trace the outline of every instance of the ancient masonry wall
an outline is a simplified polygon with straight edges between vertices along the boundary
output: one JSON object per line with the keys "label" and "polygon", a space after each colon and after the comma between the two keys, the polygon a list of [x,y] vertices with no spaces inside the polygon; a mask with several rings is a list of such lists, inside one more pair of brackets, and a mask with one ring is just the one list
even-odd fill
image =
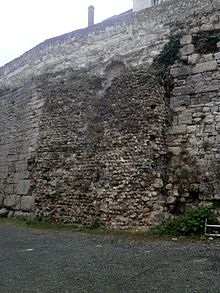
{"label": "ancient masonry wall", "polygon": [[44,113],[40,130],[40,135],[38,151],[32,174],[34,187],[32,193],[36,200],[37,216],[77,223],[89,223],[96,218],[102,223],[109,226],[145,226],[152,221],[153,214],[159,208],[160,190],[162,186],[163,158],[166,152],[164,138],[166,126],[167,109],[164,97],[164,91],[154,76],[146,77],[143,69],[133,72],[128,72],[113,81],[112,85],[101,98],[97,100],[97,95],[101,88],[101,80],[90,76],[74,72],[48,85],[44,94],[47,98],[44,108]]}
{"label": "ancient masonry wall", "polygon": [[21,211],[23,213],[27,212],[28,214],[34,211],[35,207],[34,199],[31,193],[31,184],[28,166],[34,156],[37,145],[39,125],[39,121],[42,111],[42,106],[43,102],[40,97],[39,88],[36,83],[30,82],[19,88],[13,89],[6,88],[1,90],[0,125],[0,206],[4,207],[1,211],[2,215],[9,211],[9,216],[19,216]]}
{"label": "ancient masonry wall", "polygon": [[195,21],[201,24],[209,19],[204,15],[215,13],[219,5],[219,0],[195,0],[191,1],[173,0],[164,3],[136,13],[119,17],[115,17],[92,27],[70,33],[45,41],[15,60],[0,69],[0,87],[9,84],[19,84],[25,80],[42,74],[46,72],[52,73],[70,68],[74,68],[76,70],[85,68],[96,74],[104,74],[106,67],[109,67],[114,60],[122,61],[127,67],[131,66],[135,66],[152,62],[153,58],[159,53],[166,42],[168,42],[171,33],[177,30],[188,26],[187,21],[192,27]]}
{"label": "ancient masonry wall", "polygon": [[[166,1],[163,5],[133,14],[112,19],[88,29],[78,31],[46,41],[0,69],[0,115],[0,213],[5,213],[11,216],[22,216],[27,217],[35,215],[51,218],[57,221],[87,223],[96,218],[105,225],[113,227],[144,226],[152,225],[164,218],[172,216],[186,207],[219,200],[219,69],[219,0],[207,1],[203,0],[183,1]],[[175,64],[172,66],[170,80],[174,77],[174,90],[168,93],[158,82],[155,71],[147,71],[154,57],[158,55],[172,35],[181,35],[181,48]]]}
{"label": "ancient masonry wall", "polygon": [[170,175],[168,181],[167,190],[169,195],[168,202],[172,206],[194,201],[194,204],[200,201],[209,200],[216,202],[220,199],[220,99],[220,41],[220,29],[215,30],[211,20],[210,23],[202,26],[206,29],[200,30],[198,26],[196,33],[184,35],[181,40],[180,58],[172,68],[171,73],[175,79],[175,83],[170,105],[174,112],[172,127],[169,132],[169,136],[167,141],[168,147],[172,155],[170,162]]}

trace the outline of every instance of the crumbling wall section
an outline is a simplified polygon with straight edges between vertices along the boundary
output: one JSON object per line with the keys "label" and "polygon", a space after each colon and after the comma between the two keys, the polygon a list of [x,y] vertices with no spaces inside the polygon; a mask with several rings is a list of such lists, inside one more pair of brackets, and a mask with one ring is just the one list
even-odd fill
{"label": "crumbling wall section", "polygon": [[160,219],[164,210],[161,204],[160,190],[163,184],[163,161],[166,153],[165,144],[165,136],[167,124],[167,105],[164,98],[164,90],[159,84],[153,73],[146,74],[146,70],[141,69],[127,72],[114,79],[111,85],[106,91],[104,95],[99,95],[104,80],[79,72],[69,72],[54,78],[43,76],[45,103],[41,121],[39,145],[32,175],[34,186],[33,193],[36,200],[36,214],[40,217],[48,218],[58,221],[77,223],[89,223],[96,218],[102,223],[110,227],[126,227],[151,225]]}

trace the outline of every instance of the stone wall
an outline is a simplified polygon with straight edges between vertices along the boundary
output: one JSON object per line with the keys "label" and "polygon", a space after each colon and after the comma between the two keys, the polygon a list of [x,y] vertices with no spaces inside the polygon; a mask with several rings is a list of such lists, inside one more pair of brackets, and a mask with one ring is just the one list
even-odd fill
{"label": "stone wall", "polygon": [[7,84],[19,84],[25,80],[47,72],[52,73],[58,71],[62,71],[68,68],[80,69],[85,68],[96,74],[104,74],[107,66],[112,62],[116,60],[122,61],[126,67],[139,65],[148,63],[152,63],[153,59],[161,50],[165,43],[167,43],[172,33],[177,30],[181,29],[185,26],[194,26],[194,22],[206,22],[206,14],[214,14],[219,6],[219,0],[196,0],[190,1],[174,0],[164,2],[164,3],[139,12],[112,18],[92,27],[76,31],[45,41],[15,60],[0,69],[0,86]]}
{"label": "stone wall", "polygon": [[30,82],[19,88],[7,88],[1,90],[0,109],[0,115],[1,119],[0,126],[0,207],[4,207],[1,211],[2,215],[10,211],[9,216],[15,215],[19,216],[19,210],[29,213],[34,211],[34,199],[31,195],[31,187],[29,163],[35,155],[37,145],[39,125],[39,120],[43,103],[39,96],[39,89],[36,83]]}
{"label": "stone wall", "polygon": [[172,68],[171,72],[175,79],[173,95],[171,101],[171,106],[174,112],[172,127],[168,139],[168,148],[173,155],[170,162],[170,174],[167,187],[170,205],[193,204],[203,201],[216,201],[220,199],[220,172],[220,101],[220,54],[219,50],[220,46],[220,29],[214,30],[214,25],[210,20],[209,25],[203,24],[203,30],[199,29],[197,33],[186,34],[182,36],[181,43],[180,58]]}
{"label": "stone wall", "polygon": [[[186,1],[168,1],[161,5],[136,13],[114,18],[93,27],[71,33],[46,41],[0,69],[0,125],[0,213],[9,213],[9,216],[38,216],[66,222],[89,223],[95,218],[107,226],[116,227],[150,226],[164,218],[171,217],[179,213],[188,206],[195,206],[203,202],[219,201],[219,127],[220,104],[219,99],[219,1],[194,0]],[[158,80],[158,68],[150,69],[154,57],[159,55],[172,36],[179,36],[181,40],[181,47],[174,64],[166,64],[166,70],[170,70],[165,83]]]}
{"label": "stone wall", "polygon": [[41,122],[39,143],[36,159],[32,169],[33,188],[32,193],[36,200],[37,216],[76,223],[89,223],[95,218],[107,226],[144,226],[154,223],[159,211],[161,218],[160,191],[162,184],[164,155],[166,154],[165,143],[165,134],[167,130],[167,121],[168,111],[164,96],[164,91],[153,74],[146,76],[146,70],[141,69],[134,72],[126,72],[120,77],[115,79],[104,95],[97,98],[102,87],[103,80],[90,76],[86,73],[72,72],[61,74],[53,80],[49,77],[43,76],[45,103]]}

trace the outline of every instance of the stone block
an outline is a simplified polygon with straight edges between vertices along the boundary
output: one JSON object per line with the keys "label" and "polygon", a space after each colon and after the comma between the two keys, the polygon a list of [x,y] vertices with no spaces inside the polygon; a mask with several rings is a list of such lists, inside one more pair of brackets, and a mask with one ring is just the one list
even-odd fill
{"label": "stone block", "polygon": [[7,195],[4,200],[4,206],[9,208],[19,210],[20,208],[20,196],[18,195]]}
{"label": "stone block", "polygon": [[10,173],[14,173],[16,171],[16,167],[15,162],[11,162],[8,166],[8,172]]}
{"label": "stone block", "polygon": [[28,195],[30,188],[30,180],[20,180],[17,185],[17,194],[22,195]]}
{"label": "stone block", "polygon": [[190,112],[184,112],[180,115],[179,116],[179,123],[182,124],[188,124],[192,122],[192,113]]}
{"label": "stone block", "polygon": [[194,91],[196,94],[209,92],[213,91],[217,91],[219,89],[220,85],[219,81],[210,81],[206,80],[208,81],[198,83],[194,85]]}
{"label": "stone block", "polygon": [[29,172],[27,171],[22,171],[18,173],[17,172],[17,177],[19,180],[22,179],[28,179],[29,177]]}
{"label": "stone block", "polygon": [[35,207],[35,202],[33,196],[25,196],[21,197],[21,210],[24,211],[34,211]]}
{"label": "stone block", "polygon": [[214,56],[216,60],[220,60],[220,52],[216,53],[215,52]]}
{"label": "stone block", "polygon": [[191,86],[186,85],[186,86],[175,87],[173,91],[173,95],[176,96],[182,96],[189,95],[191,94],[193,90],[192,90]]}
{"label": "stone block", "polygon": [[181,151],[182,151],[180,147],[168,147],[168,149],[172,154],[176,156],[180,155]]}
{"label": "stone block", "polygon": [[172,134],[186,134],[186,125],[177,125],[179,126],[175,126],[170,129],[169,133]]}
{"label": "stone block", "polygon": [[175,67],[171,68],[171,72],[170,70],[171,75],[173,75],[175,77],[186,76],[191,74],[192,72],[192,68],[193,67],[189,66],[185,65],[187,66]]}
{"label": "stone block", "polygon": [[187,129],[187,133],[195,133],[197,130],[197,126],[195,125],[191,125],[193,126],[188,126]]}
{"label": "stone block", "polygon": [[170,104],[171,108],[175,109],[176,108],[182,107],[190,105],[191,101],[190,96],[186,95],[187,96],[182,96],[172,97],[170,101]]}
{"label": "stone block", "polygon": [[27,163],[25,162],[19,162],[17,163],[16,164],[16,172],[18,173],[24,171],[28,170],[27,169]]}
{"label": "stone block", "polygon": [[12,219],[14,216],[15,211],[9,211],[8,216],[9,219]]}
{"label": "stone block", "polygon": [[215,125],[207,124],[204,129],[205,134],[206,133],[213,134],[215,131]]}
{"label": "stone block", "polygon": [[171,183],[168,184],[164,187],[168,190],[172,190],[173,186]]}
{"label": "stone block", "polygon": [[192,35],[184,35],[181,39],[180,41],[181,45],[187,45],[192,43]]}
{"label": "stone block", "polygon": [[220,193],[216,194],[214,196],[215,201],[216,200],[220,200]]}
{"label": "stone block", "polygon": [[172,196],[169,196],[167,199],[167,204],[174,204],[176,201],[177,200],[176,197]]}
{"label": "stone block", "polygon": [[204,122],[207,124],[212,124],[214,121],[214,116],[213,115],[209,115],[205,117]]}
{"label": "stone block", "polygon": [[199,54],[193,54],[189,56],[188,57],[188,63],[191,64],[196,64],[199,58]]}
{"label": "stone block", "polygon": [[216,60],[212,60],[214,61],[203,62],[203,63],[196,64],[195,68],[193,70],[193,74],[201,73],[215,70],[217,69],[217,64]]}
{"label": "stone block", "polygon": [[216,130],[219,134],[220,130],[220,123],[217,123],[216,126]]}
{"label": "stone block", "polygon": [[183,56],[190,55],[194,53],[194,45],[192,44],[188,44],[190,45],[185,45],[180,51],[181,55]]}
{"label": "stone block", "polygon": [[203,55],[203,56],[201,61],[204,62],[209,61],[213,61],[213,54],[207,54]]}
{"label": "stone block", "polygon": [[163,180],[160,178],[156,178],[154,182],[154,187],[157,188],[162,188],[163,186]]}
{"label": "stone block", "polygon": [[209,94],[205,95],[203,93],[203,95],[199,97],[199,100],[200,104],[206,104],[210,102],[210,98]]}
{"label": "stone block", "polygon": [[201,27],[201,31],[210,31],[214,29],[214,28],[213,24],[209,23],[205,23],[207,24],[203,24]]}
{"label": "stone block", "polygon": [[14,186],[11,182],[11,178],[8,178],[7,183],[4,189],[4,193],[7,194],[14,194]]}

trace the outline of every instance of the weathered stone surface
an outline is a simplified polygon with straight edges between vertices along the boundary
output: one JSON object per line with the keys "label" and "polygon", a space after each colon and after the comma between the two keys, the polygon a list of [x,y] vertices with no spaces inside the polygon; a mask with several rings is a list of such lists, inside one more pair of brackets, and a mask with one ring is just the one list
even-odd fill
{"label": "weathered stone surface", "polygon": [[16,195],[7,195],[4,200],[4,206],[8,208],[19,210],[20,208],[20,196]]}
{"label": "weathered stone surface", "polygon": [[172,153],[174,153],[172,154],[176,156],[180,155],[181,151],[182,151],[180,147],[168,147],[168,150]]}
{"label": "weathered stone surface", "polygon": [[186,86],[182,86],[178,87],[175,88],[173,93],[175,97],[176,96],[185,96],[189,95],[193,92],[193,88],[191,86],[187,85]]}
{"label": "weathered stone surface", "polygon": [[199,58],[199,54],[193,54],[189,56],[188,57],[188,63],[191,64],[196,64]]}
{"label": "weathered stone surface", "polygon": [[192,122],[192,113],[191,111],[187,112],[188,111],[184,112],[180,115],[179,116],[179,123],[182,124],[191,124]]}
{"label": "weathered stone surface", "polygon": [[171,108],[175,109],[176,108],[182,107],[190,105],[191,101],[191,99],[189,95],[186,95],[182,96],[173,96],[170,101],[170,104]]}
{"label": "weathered stone surface", "polygon": [[175,126],[170,129],[170,134],[185,134],[186,132],[186,125],[182,124],[184,125],[181,125]]}
{"label": "weathered stone surface", "polygon": [[[47,41],[33,49],[23,56],[0,69],[0,206],[7,208],[10,217],[28,218],[37,215],[63,222],[89,223],[95,218],[107,226],[116,227],[152,226],[165,217],[172,217],[174,213],[182,212],[185,207],[194,206],[218,198],[219,188],[218,176],[220,141],[219,135],[220,109],[220,75],[219,44],[207,40],[219,40],[219,7],[216,0],[196,0],[188,1],[178,0],[174,5],[174,1],[166,1],[164,5],[135,14],[122,15],[88,29],[78,31]],[[160,62],[166,62],[156,72],[149,69],[149,65],[168,42],[171,36],[182,35],[180,42],[181,47],[176,57],[161,55]],[[157,81],[158,73],[166,76],[165,80]],[[171,68],[169,73],[160,70]]]}
{"label": "weathered stone surface", "polygon": [[[32,193],[36,201],[37,215],[52,218],[56,220],[63,218],[70,222],[90,222],[92,218],[98,218],[100,222],[110,226],[122,227],[138,225],[143,226],[147,225],[152,217],[151,212],[147,215],[143,216],[143,206],[152,207],[156,204],[160,190],[163,186],[163,182],[160,168],[165,152],[163,134],[166,128],[166,118],[169,112],[164,99],[164,90],[155,76],[153,70],[145,79],[145,70],[141,68],[132,72],[128,71],[114,80],[104,95],[99,99],[95,98],[101,90],[101,84],[99,79],[85,74],[81,75],[77,72],[77,78],[73,79],[73,72],[68,76],[65,71],[65,84],[60,83],[56,76],[44,93],[46,99],[44,113],[41,124],[41,130],[44,134],[38,142],[39,148],[37,159],[32,175],[34,179]],[[42,77],[43,84],[47,77]],[[21,203],[26,197],[21,198]],[[59,102],[62,96],[62,104]],[[54,118],[48,120],[48,116]],[[65,85],[65,92],[62,91]],[[66,126],[68,120],[68,129]]]}
{"label": "weathered stone surface", "polygon": [[175,77],[186,76],[191,74],[192,73],[192,69],[191,66],[183,66],[179,67],[173,67],[171,70],[171,74]]}
{"label": "weathered stone surface", "polygon": [[192,40],[192,36],[190,35],[185,35],[181,38],[180,43],[181,41],[181,45],[184,45],[191,44]]}
{"label": "weathered stone surface", "polygon": [[30,187],[30,180],[19,180],[17,187],[17,194],[22,195],[27,195],[29,193]]}
{"label": "weathered stone surface", "polygon": [[31,196],[25,196],[21,197],[21,209],[22,211],[26,211],[30,212],[35,210],[35,202],[33,197]]}
{"label": "weathered stone surface", "polygon": [[194,74],[206,72],[216,70],[217,68],[217,62],[215,61],[208,61],[210,62],[205,62],[197,64],[196,65],[194,69],[193,67],[193,72]]}
{"label": "weathered stone surface", "polygon": [[167,203],[170,204],[174,204],[176,201],[176,197],[172,196],[169,196],[167,199]]}
{"label": "weathered stone surface", "polygon": [[215,52],[214,56],[216,60],[220,60],[220,52],[216,53]]}
{"label": "weathered stone surface", "polygon": [[190,45],[185,45],[183,48],[182,46],[181,53],[183,56],[188,55],[190,55],[194,53],[194,45],[192,44],[188,44]]}

